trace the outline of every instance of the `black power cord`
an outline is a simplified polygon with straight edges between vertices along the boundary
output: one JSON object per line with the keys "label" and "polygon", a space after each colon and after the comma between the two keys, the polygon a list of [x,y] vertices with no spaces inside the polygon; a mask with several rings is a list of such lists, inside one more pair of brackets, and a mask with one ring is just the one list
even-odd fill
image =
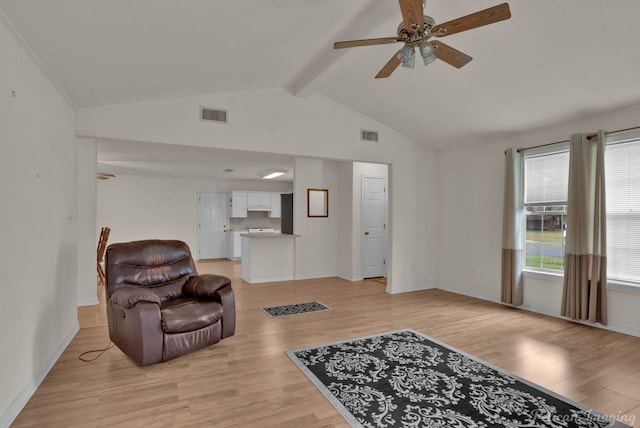
{"label": "black power cord", "polygon": [[[108,350],[114,346],[113,342],[109,341],[109,342],[108,346],[102,349],[86,351],[82,353],[78,356],[78,359],[84,362],[92,362],[96,360],[101,356]],[[83,357],[88,354],[92,354],[93,353],[99,353],[98,355],[93,358],[88,359]]]}

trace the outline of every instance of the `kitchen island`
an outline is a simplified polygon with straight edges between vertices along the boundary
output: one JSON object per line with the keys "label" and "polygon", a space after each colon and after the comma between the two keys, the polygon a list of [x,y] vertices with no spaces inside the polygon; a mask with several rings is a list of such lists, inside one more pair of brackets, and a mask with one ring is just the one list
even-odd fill
{"label": "kitchen island", "polygon": [[295,276],[295,239],[301,235],[293,234],[271,233],[245,233],[240,235],[242,240],[241,247],[241,263],[242,279],[251,284],[269,282],[293,280]]}

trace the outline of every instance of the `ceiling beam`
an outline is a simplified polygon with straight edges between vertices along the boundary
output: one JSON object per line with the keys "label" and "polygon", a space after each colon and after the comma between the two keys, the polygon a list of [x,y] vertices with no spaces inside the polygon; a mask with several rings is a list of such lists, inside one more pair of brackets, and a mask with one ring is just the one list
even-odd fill
{"label": "ceiling beam", "polygon": [[356,14],[346,27],[332,36],[332,41],[317,51],[313,58],[295,77],[289,87],[292,94],[299,97],[306,97],[315,92],[320,83],[331,76],[347,63],[347,58],[354,49],[366,49],[362,47],[347,49],[333,49],[333,42],[347,40],[361,39],[371,37],[371,33],[376,33],[375,37],[395,37],[395,27],[380,28],[396,15],[399,23],[402,19],[397,1],[372,0]]}

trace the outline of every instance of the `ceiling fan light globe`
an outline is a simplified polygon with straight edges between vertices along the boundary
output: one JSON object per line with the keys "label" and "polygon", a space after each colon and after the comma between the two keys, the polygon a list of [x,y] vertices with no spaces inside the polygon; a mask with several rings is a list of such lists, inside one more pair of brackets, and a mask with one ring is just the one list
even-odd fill
{"label": "ceiling fan light globe", "polygon": [[412,68],[414,67],[415,59],[415,53],[412,47],[406,45],[399,50],[396,56],[401,63],[403,67]]}
{"label": "ceiling fan light globe", "polygon": [[433,45],[427,41],[424,41],[420,43],[419,48],[421,56],[425,57],[432,56],[434,51]]}
{"label": "ceiling fan light globe", "polygon": [[415,64],[415,55],[411,54],[407,61],[402,62],[402,66],[406,68],[410,68],[413,69]]}
{"label": "ceiling fan light globe", "polygon": [[429,54],[431,55],[423,56],[423,61],[425,66],[426,66],[433,62],[437,58],[433,53]]}

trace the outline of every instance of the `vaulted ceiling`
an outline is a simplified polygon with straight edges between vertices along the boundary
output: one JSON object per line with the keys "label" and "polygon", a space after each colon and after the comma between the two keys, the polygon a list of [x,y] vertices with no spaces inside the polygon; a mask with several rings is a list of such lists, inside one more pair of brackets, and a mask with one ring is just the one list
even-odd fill
{"label": "vaulted ceiling", "polygon": [[[333,50],[333,41],[394,36],[401,18],[397,0],[227,0],[0,0],[0,9],[4,17],[76,106],[84,107],[179,96],[284,87],[301,98],[316,92],[432,147],[439,148],[473,139],[486,139],[545,126],[640,103],[640,24],[640,1],[564,0],[510,1],[512,19],[441,39],[475,59],[459,70],[439,60],[425,67],[418,60],[414,69],[398,68],[387,80],[373,77],[401,46],[397,44]],[[441,23],[498,4],[499,1],[478,0],[474,1],[427,0],[425,13]]]}

